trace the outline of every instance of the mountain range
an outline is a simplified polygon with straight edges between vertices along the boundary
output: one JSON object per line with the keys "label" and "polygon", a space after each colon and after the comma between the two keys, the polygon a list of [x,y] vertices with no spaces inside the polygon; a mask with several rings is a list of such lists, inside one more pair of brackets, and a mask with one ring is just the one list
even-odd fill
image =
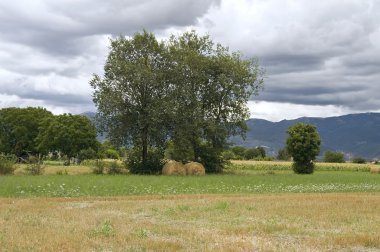
{"label": "mountain range", "polygon": [[[233,144],[246,147],[252,147],[261,146],[265,147],[268,155],[276,157],[277,151],[285,146],[287,135],[286,130],[291,126],[299,122],[311,124],[316,126],[321,138],[321,147],[320,158],[326,150],[343,152],[347,159],[355,157],[362,157],[368,159],[380,159],[380,113],[362,113],[360,114],[351,114],[342,116],[322,118],[304,117],[293,120],[283,120],[279,122],[273,122],[261,119],[250,119],[247,121],[248,131],[245,139],[238,137],[233,137],[230,139]],[[96,114],[92,112],[87,112],[82,114],[93,120]],[[99,135],[98,140],[104,140],[104,137]]]}
{"label": "mountain range", "polygon": [[247,147],[263,146],[266,148],[269,155],[275,156],[278,150],[285,146],[287,135],[286,130],[292,125],[301,122],[315,125],[321,138],[321,148],[320,157],[327,150],[343,152],[348,159],[355,157],[363,157],[369,159],[380,159],[380,113],[363,113],[361,114],[351,114],[337,117],[319,118],[305,117],[292,120],[284,120],[279,122],[275,122],[259,119],[251,119],[246,122],[249,129],[244,140],[240,137],[233,137],[231,140],[234,144]]}

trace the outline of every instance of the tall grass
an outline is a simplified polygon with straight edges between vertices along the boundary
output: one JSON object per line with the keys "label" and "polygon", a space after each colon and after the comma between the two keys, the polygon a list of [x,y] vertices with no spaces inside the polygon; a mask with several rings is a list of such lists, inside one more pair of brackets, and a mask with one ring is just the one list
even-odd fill
{"label": "tall grass", "polygon": [[122,175],[108,176],[87,175],[65,176],[52,175],[36,176],[6,176],[0,177],[0,197],[65,197],[98,196],[143,195],[165,195],[188,194],[262,193],[307,192],[380,192],[379,176],[376,174],[360,172],[334,171],[319,171],[312,175],[297,175],[289,171],[271,172],[265,171],[252,174],[230,175],[207,175],[203,177],[186,177]]}

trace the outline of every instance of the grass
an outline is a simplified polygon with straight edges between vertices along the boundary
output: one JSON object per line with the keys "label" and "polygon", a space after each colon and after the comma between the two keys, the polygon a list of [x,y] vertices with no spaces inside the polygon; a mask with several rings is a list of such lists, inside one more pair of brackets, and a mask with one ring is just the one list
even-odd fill
{"label": "grass", "polygon": [[6,251],[201,251],[375,251],[380,250],[380,235],[378,231],[380,224],[380,175],[368,172],[366,165],[341,164],[337,166],[326,164],[320,165],[313,175],[296,175],[291,170],[289,162],[249,162],[236,162],[223,174],[200,177],[116,175],[93,175],[87,166],[65,166],[50,164],[45,166],[45,175],[39,176],[23,175],[24,166],[19,166],[14,176],[0,176],[0,248]]}
{"label": "grass", "polygon": [[[262,171],[268,171],[273,170],[277,171],[282,170],[286,171],[287,170],[292,170],[292,162],[284,161],[273,161],[269,162],[267,161],[233,160],[229,168],[233,170],[239,170]],[[369,164],[342,163],[329,163],[317,162],[315,165],[315,171],[352,171],[367,172],[371,170],[371,167],[375,167],[375,165]]]}
{"label": "grass", "polygon": [[205,194],[257,193],[285,193],[289,192],[300,193],[311,193],[316,192],[320,193],[337,192],[380,192],[380,175],[367,172],[359,172],[343,171],[339,172],[329,171],[318,171],[311,175],[297,175],[289,171],[255,171],[248,174],[243,173],[218,175],[209,175],[201,177],[192,176],[186,177],[168,176],[108,175],[96,175],[88,174],[72,176],[68,175],[19,176],[0,176],[0,197],[70,197],[93,196],[151,195]]}
{"label": "grass", "polygon": [[277,195],[273,194],[195,195],[160,196],[60,198],[0,198],[0,247],[6,251],[122,251],[302,251],[378,251],[380,247],[380,236],[378,229],[380,222],[380,193],[359,193],[299,194],[285,193]]}

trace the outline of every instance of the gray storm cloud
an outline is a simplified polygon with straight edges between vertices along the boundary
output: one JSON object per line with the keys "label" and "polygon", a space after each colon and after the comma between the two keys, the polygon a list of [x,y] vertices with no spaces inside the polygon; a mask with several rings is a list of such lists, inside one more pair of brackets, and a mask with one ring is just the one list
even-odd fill
{"label": "gray storm cloud", "polygon": [[181,1],[169,0],[142,0],[80,1],[68,0],[56,1],[50,0],[30,1],[21,1],[0,2],[0,95],[3,101],[0,106],[16,106],[20,103],[30,105],[40,105],[66,112],[82,112],[86,109],[94,109],[91,100],[91,90],[88,83],[92,73],[101,73],[108,50],[108,38],[119,34],[130,35],[145,28],[164,38],[172,32],[179,32],[193,28],[199,32],[210,34],[214,41],[227,45],[234,51],[239,50],[247,57],[257,57],[266,71],[265,90],[252,100],[275,106],[282,103],[288,105],[283,114],[287,113],[289,104],[295,104],[297,108],[310,105],[329,108],[343,108],[343,112],[380,111],[380,82],[380,1],[370,0],[340,0],[318,1],[301,0],[297,1],[257,0],[185,0]]}

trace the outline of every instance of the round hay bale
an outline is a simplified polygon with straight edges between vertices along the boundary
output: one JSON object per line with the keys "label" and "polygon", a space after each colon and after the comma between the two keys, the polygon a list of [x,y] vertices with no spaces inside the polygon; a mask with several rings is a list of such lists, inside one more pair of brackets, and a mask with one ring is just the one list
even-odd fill
{"label": "round hay bale", "polygon": [[190,162],[186,164],[185,163],[186,174],[189,175],[196,175],[200,176],[205,175],[205,170],[204,166],[200,163],[196,162]]}
{"label": "round hay bale", "polygon": [[371,173],[375,173],[380,174],[380,167],[373,167],[372,165],[371,169]]}
{"label": "round hay bale", "polygon": [[182,163],[171,160],[165,164],[162,170],[162,174],[165,175],[186,175],[186,171],[183,164]]}

